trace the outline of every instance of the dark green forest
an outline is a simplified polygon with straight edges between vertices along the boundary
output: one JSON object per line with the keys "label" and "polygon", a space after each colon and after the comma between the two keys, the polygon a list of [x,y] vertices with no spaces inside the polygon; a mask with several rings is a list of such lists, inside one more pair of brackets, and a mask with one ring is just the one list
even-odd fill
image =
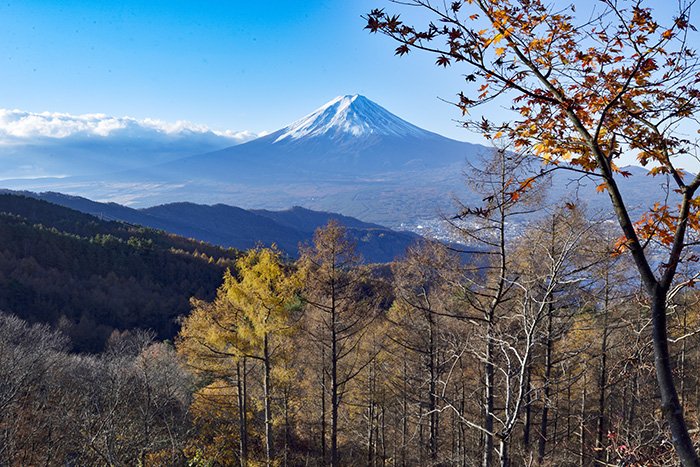
{"label": "dark green forest", "polygon": [[162,339],[172,338],[178,330],[177,317],[188,313],[190,297],[212,298],[224,271],[236,258],[238,251],[216,247],[156,230],[117,222],[110,222],[42,201],[20,196],[0,194],[0,309],[32,322],[48,323],[68,334],[76,351],[100,351],[112,331],[138,328],[151,329]]}

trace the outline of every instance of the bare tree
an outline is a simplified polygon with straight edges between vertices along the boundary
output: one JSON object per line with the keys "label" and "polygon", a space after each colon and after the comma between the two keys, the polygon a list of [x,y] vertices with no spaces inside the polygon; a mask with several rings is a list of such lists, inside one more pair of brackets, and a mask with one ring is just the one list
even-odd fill
{"label": "bare tree", "polygon": [[313,246],[302,250],[300,267],[304,272],[305,281],[304,300],[306,304],[305,329],[317,345],[324,364],[321,370],[329,382],[330,408],[330,462],[333,467],[341,464],[338,443],[340,410],[348,385],[371,361],[373,356],[368,356],[359,351],[363,340],[369,331],[371,323],[376,316],[377,295],[373,291],[373,285],[367,273],[360,268],[360,259],[355,252],[354,244],[349,240],[345,229],[333,220],[325,228],[318,229],[314,235]]}
{"label": "bare tree", "polygon": [[[624,238],[620,245],[631,253],[651,306],[655,367],[662,408],[678,456],[685,467],[700,465],[677,391],[669,345],[666,303],[679,266],[688,257],[686,247],[696,242],[687,233],[699,230],[696,194],[700,184],[700,175],[689,177],[677,166],[697,155],[697,141],[685,136],[698,128],[695,114],[699,107],[698,71],[700,63],[688,37],[694,31],[689,22],[692,1],[678,3],[669,21],[659,20],[645,1],[623,2],[604,0],[579,13],[574,6],[565,9],[544,0],[475,0],[439,3],[428,0],[395,1],[427,11],[433,19],[425,28],[416,28],[379,8],[367,15],[367,29],[383,33],[399,42],[396,53],[402,55],[416,48],[436,55],[438,66],[464,65],[467,86],[476,85],[474,92],[460,92],[458,105],[464,112],[486,102],[510,97],[511,119],[502,123],[485,118],[464,123],[492,138],[507,137],[523,150],[530,150],[549,165],[542,173],[563,167],[595,181],[599,191],[606,192]],[[615,165],[623,155],[631,155],[643,165],[654,163],[650,174],[666,176],[654,205],[635,224],[630,203],[623,195],[624,178],[632,175]],[[650,244],[666,250],[663,266],[656,269],[650,253]]]}

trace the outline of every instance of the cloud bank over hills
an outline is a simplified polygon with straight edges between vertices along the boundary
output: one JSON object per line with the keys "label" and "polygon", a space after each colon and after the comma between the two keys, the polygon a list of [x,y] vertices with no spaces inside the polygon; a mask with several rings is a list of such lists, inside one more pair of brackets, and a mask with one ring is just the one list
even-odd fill
{"label": "cloud bank over hills", "polygon": [[246,131],[221,131],[186,121],[167,122],[155,119],[138,119],[130,117],[116,117],[98,113],[78,115],[50,112],[31,112],[20,110],[0,109],[0,179],[15,179],[99,175],[117,171],[143,168],[195,154],[214,151],[244,143],[261,135]]}
{"label": "cloud bank over hills", "polygon": [[94,114],[73,115],[65,113],[43,112],[38,113],[20,110],[0,109],[0,144],[11,144],[36,143],[37,139],[49,140],[72,139],[142,138],[147,139],[172,140],[196,137],[204,140],[208,139],[230,145],[239,144],[260,136],[248,131],[220,131],[187,121],[167,122],[155,119],[137,119],[130,117],[116,117],[98,113]]}

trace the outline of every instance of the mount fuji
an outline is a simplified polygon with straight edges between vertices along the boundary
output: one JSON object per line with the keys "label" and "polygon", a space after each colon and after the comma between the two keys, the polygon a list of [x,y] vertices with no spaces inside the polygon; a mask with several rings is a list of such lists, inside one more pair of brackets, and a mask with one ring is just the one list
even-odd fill
{"label": "mount fuji", "polygon": [[335,98],[312,113],[282,129],[244,144],[205,154],[191,157],[161,166],[162,170],[170,175],[187,174],[188,178],[212,179],[234,183],[244,182],[258,184],[273,181],[298,181],[307,180],[317,182],[328,180],[347,182],[359,182],[382,179],[398,173],[415,172],[455,163],[464,163],[465,159],[476,150],[477,146],[452,140],[420,128],[398,117],[360,94]]}
{"label": "mount fuji", "polygon": [[[392,228],[413,230],[420,233],[422,226],[438,224],[437,219],[455,212],[454,198],[469,204],[479,204],[484,197],[473,192],[464,182],[464,172],[481,161],[492,150],[486,147],[453,140],[415,126],[361,95],[349,95],[336,98],[304,117],[277,131],[241,144],[139,169],[119,172],[97,177],[89,176],[3,182],[4,188],[35,191],[54,191],[138,207],[146,207],[175,202],[210,204],[220,203],[250,209],[280,210],[299,205],[317,211],[335,212]],[[603,209],[608,203],[604,196],[596,196],[594,184],[579,180],[572,184],[568,173],[553,177],[550,197],[554,200],[578,192],[579,198],[586,199],[590,207]],[[626,183],[628,196],[643,208],[652,204],[648,194],[658,192],[659,180],[645,176],[645,169],[636,168],[633,179]]]}
{"label": "mount fuji", "polygon": [[66,172],[63,178],[3,180],[2,187],[16,190],[53,191],[137,207],[145,207],[174,202],[221,203],[249,208],[280,210],[295,205],[321,211],[336,212],[397,228],[403,227],[406,222],[437,217],[441,211],[452,211],[451,192],[464,188],[462,173],[466,161],[489,150],[480,146],[453,140],[415,126],[361,95],[349,95],[337,97],[306,116],[277,131],[247,142],[218,150],[146,166],[150,157],[144,156],[140,168],[110,173],[106,170],[99,176]]}
{"label": "mount fuji", "polygon": [[[201,203],[222,203],[257,209],[283,209],[297,205],[317,210],[337,212],[395,228],[403,228],[422,219],[433,219],[452,209],[452,193],[461,196],[468,192],[461,181],[465,162],[489,150],[483,147],[450,139],[415,126],[361,95],[349,95],[336,98],[304,117],[277,131],[245,143],[217,151],[191,156],[144,170],[125,172],[92,185],[89,189],[71,193],[99,200],[120,202],[139,207],[178,201]],[[128,187],[130,195],[128,200],[118,196],[118,187]],[[52,191],[66,191],[60,187],[52,186]],[[37,189],[24,186],[16,188]]]}
{"label": "mount fuji", "polygon": [[439,136],[421,129],[403,120],[361,95],[349,95],[335,98],[311,114],[270,135],[276,143],[286,140],[299,140],[306,137],[313,137],[326,136],[338,141],[347,141],[349,136],[353,138],[368,135],[377,135],[409,137]]}

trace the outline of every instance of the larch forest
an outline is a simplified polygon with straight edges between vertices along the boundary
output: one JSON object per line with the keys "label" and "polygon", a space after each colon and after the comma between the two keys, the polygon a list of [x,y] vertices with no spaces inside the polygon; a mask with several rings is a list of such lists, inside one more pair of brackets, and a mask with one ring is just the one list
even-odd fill
{"label": "larch forest", "polygon": [[[107,221],[23,196],[0,194],[0,309],[13,311],[0,314],[0,465],[15,466],[484,466],[700,466],[700,296],[699,292],[700,177],[684,167],[698,155],[696,112],[700,105],[700,61],[687,39],[693,2],[673,2],[674,15],[661,14],[643,1],[600,0],[594,12],[580,13],[572,5],[542,0],[401,0],[367,12],[363,19],[369,34],[387,36],[397,47],[386,54],[428,56],[444,72],[464,77],[455,105],[462,111],[464,128],[484,135],[494,147],[464,172],[464,182],[483,199],[478,205],[456,201],[444,220],[462,241],[445,243],[423,237],[390,264],[364,262],[345,226],[330,220],[292,256],[271,245],[241,251],[186,239],[157,230]],[[609,198],[609,210],[596,212],[574,197],[552,200],[547,188],[551,175],[567,171],[576,183],[594,183],[599,196]],[[640,208],[624,191],[630,175],[622,165],[633,159],[659,180],[658,203]],[[490,102],[507,103],[506,122],[477,113]]]}

